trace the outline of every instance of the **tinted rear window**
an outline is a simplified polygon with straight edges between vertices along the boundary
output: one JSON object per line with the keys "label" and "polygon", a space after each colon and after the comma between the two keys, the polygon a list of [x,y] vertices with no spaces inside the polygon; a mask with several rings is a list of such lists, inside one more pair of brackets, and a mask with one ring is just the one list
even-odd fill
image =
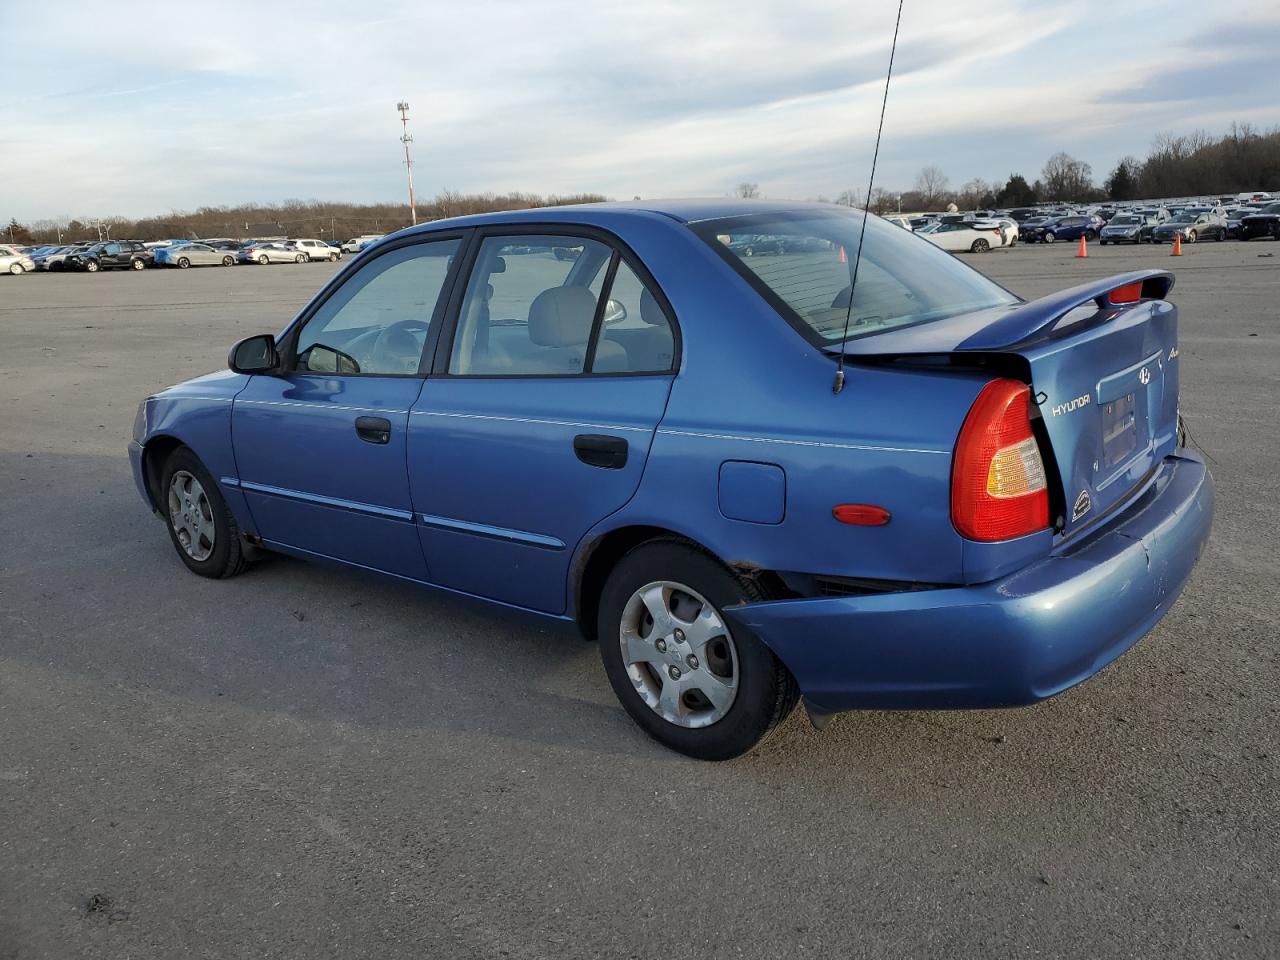
{"label": "tinted rear window", "polygon": [[[835,210],[705,221],[694,225],[696,232],[730,261],[784,316],[816,342],[841,341],[848,313],[851,338],[1017,302],[1013,295],[930,242],[875,216],[869,218],[850,311],[850,293],[862,224],[862,212]],[[769,237],[769,243],[742,243],[743,236]]]}

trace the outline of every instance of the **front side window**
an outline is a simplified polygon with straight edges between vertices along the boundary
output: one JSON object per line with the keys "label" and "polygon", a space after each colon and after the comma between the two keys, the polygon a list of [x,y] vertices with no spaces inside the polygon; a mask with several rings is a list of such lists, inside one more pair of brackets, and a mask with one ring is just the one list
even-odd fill
{"label": "front side window", "polygon": [[576,375],[584,373],[601,295],[591,288],[592,281],[607,267],[613,251],[603,243],[583,238],[538,235],[487,237],[479,248],[460,311],[449,364],[449,374],[468,376]]}
{"label": "front side window", "polygon": [[417,374],[424,346],[460,241],[452,239],[417,244],[393,250],[367,263],[319,307],[300,332],[296,348],[296,370],[301,373],[399,375]]}
{"label": "front side window", "polygon": [[[847,316],[849,337],[866,335],[1017,302],[1012,294],[934,245],[875,216],[867,219],[865,243],[860,261],[857,254],[863,218],[859,212],[835,210],[705,221],[694,228],[806,335],[821,343],[842,340]],[[755,229],[788,238],[787,253],[744,257],[721,238],[748,229],[748,222]],[[855,263],[858,267],[856,290],[850,298]]]}

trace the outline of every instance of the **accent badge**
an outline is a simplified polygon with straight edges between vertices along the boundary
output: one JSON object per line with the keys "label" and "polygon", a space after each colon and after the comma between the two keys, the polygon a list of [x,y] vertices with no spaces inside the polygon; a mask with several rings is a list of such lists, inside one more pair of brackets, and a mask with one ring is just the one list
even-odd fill
{"label": "accent badge", "polygon": [[1140,384],[1146,385],[1151,381],[1151,375],[1147,367],[1143,367],[1140,372],[1139,376]]}
{"label": "accent badge", "polygon": [[1088,513],[1092,507],[1092,503],[1091,498],[1087,490],[1082,490],[1076,499],[1074,505],[1072,518],[1073,522],[1077,521]]}

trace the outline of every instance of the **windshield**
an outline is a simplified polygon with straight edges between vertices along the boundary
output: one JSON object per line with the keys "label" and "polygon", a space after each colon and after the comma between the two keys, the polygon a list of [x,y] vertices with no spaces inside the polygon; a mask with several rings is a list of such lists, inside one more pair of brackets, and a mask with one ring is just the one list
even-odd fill
{"label": "windshield", "polygon": [[1195,215],[1187,213],[1179,213],[1172,218],[1170,222],[1175,224],[1190,223],[1195,220]]}
{"label": "windshield", "polygon": [[1117,216],[1110,221],[1111,225],[1136,225],[1141,222],[1138,217],[1132,216]]}
{"label": "windshield", "polygon": [[[766,215],[709,221],[694,225],[695,232],[712,245],[782,313],[819,343],[844,339],[847,313],[850,337],[870,335],[910,325],[1018,302],[1010,293],[929,242],[875,216],[866,221],[866,236],[850,312],[850,292],[863,218],[861,212],[840,211]],[[747,232],[782,242],[765,249],[753,249],[749,255],[737,238]]]}

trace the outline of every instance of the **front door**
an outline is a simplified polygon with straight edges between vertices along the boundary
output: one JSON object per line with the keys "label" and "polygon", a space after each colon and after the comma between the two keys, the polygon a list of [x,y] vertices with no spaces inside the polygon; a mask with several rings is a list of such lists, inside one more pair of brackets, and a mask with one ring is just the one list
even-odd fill
{"label": "front door", "polygon": [[417,579],[427,578],[406,472],[409,411],[422,389],[422,353],[437,328],[460,239],[455,237],[391,248],[350,274],[292,328],[281,344],[286,373],[276,376],[254,376],[233,403],[232,430],[239,480],[260,535],[270,543]]}
{"label": "front door", "polygon": [[571,234],[485,235],[477,245],[466,289],[455,294],[457,319],[450,343],[441,342],[435,368],[409,418],[409,471],[422,540],[433,581],[449,588],[536,610],[559,614],[565,610],[567,568],[575,546],[590,527],[620,508],[634,495],[671,386],[675,361],[670,317],[640,265],[624,258],[607,237],[576,236]]}

